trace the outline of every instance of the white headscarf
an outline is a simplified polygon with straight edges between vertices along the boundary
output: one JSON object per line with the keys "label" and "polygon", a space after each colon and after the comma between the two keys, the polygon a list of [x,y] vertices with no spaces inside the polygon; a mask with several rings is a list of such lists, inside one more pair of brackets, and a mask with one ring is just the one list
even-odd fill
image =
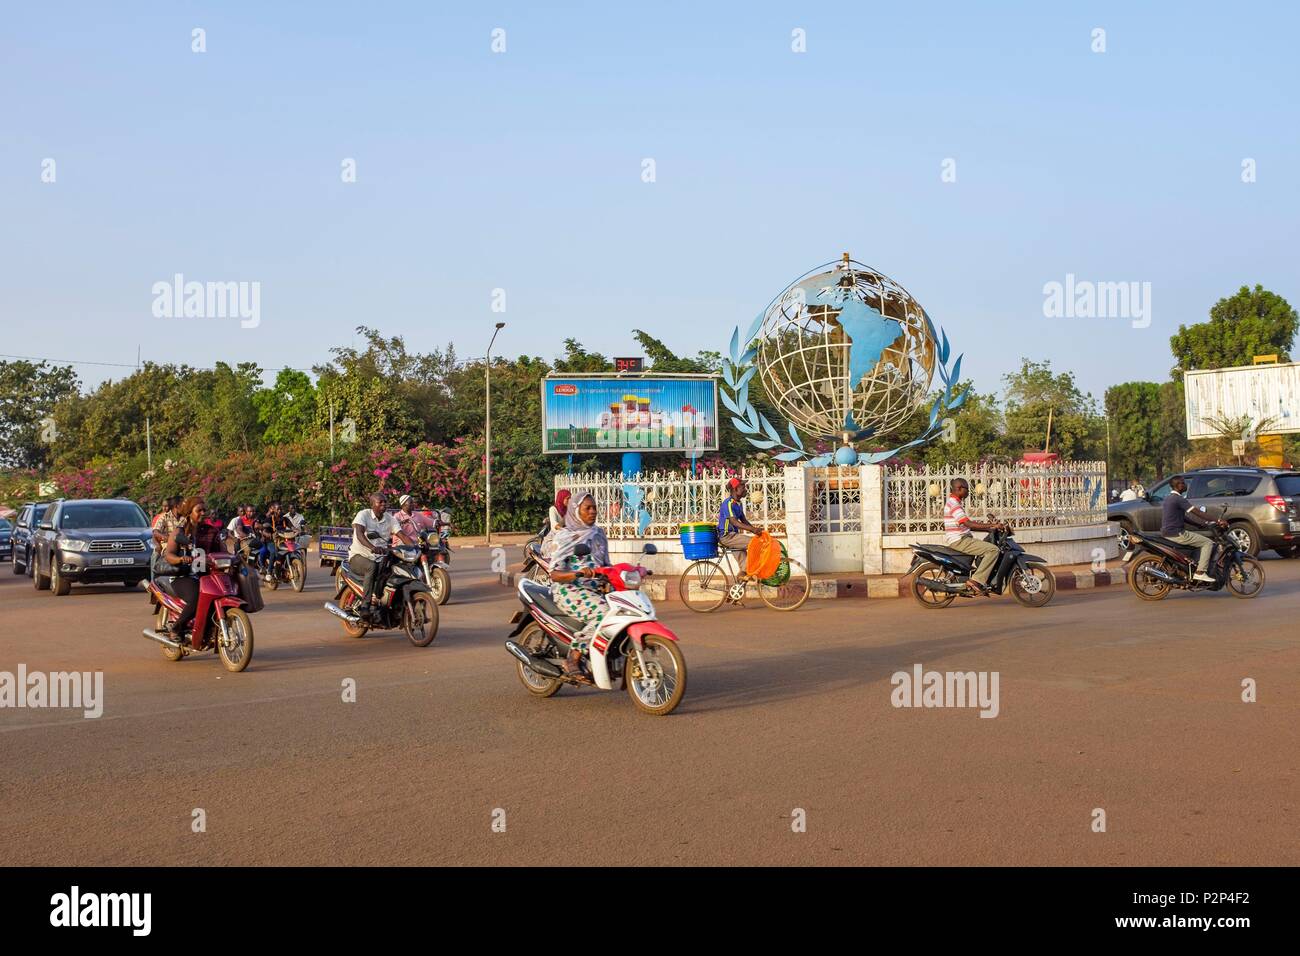
{"label": "white headscarf", "polygon": [[591,525],[585,524],[578,515],[582,503],[589,497],[595,504],[594,494],[586,489],[573,492],[565,514],[565,527],[554,534],[555,544],[552,559],[555,564],[573,554],[577,545],[584,544],[589,546],[592,560],[599,565],[609,565],[608,545],[605,533],[594,521]]}

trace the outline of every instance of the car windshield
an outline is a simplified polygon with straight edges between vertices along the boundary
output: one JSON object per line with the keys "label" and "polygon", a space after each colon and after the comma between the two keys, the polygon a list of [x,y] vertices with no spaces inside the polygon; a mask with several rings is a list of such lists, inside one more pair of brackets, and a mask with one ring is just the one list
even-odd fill
{"label": "car windshield", "polygon": [[1300,495],[1300,474],[1289,474],[1287,475],[1281,475],[1276,478],[1276,483],[1280,494],[1286,496],[1293,496]]}
{"label": "car windshield", "polygon": [[63,530],[138,529],[148,529],[148,522],[144,514],[138,506],[130,502],[105,502],[103,503],[77,503],[64,506],[63,513],[60,520],[60,526]]}

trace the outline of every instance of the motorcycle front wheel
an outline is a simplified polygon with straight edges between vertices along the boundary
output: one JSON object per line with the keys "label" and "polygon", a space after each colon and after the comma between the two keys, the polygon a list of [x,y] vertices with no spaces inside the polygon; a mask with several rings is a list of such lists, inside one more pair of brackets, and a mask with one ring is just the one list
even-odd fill
{"label": "motorcycle front wheel", "polygon": [[403,629],[414,647],[427,647],[436,638],[438,627],[438,614],[437,605],[429,592],[419,591],[408,597],[403,612]]}
{"label": "motorcycle front wheel", "polygon": [[436,603],[441,606],[446,604],[449,599],[451,587],[449,574],[444,568],[435,566],[429,569],[429,585]]}
{"label": "motorcycle front wheel", "polygon": [[228,643],[222,641],[218,637],[218,654],[226,670],[233,672],[241,672],[249,665],[253,652],[253,631],[248,614],[241,609],[231,608],[226,611],[225,618]]}
{"label": "motorcycle front wheel", "polygon": [[1146,555],[1133,562],[1128,571],[1128,578],[1131,589],[1139,598],[1148,601],[1156,601],[1164,599],[1171,589],[1169,584],[1146,573],[1148,569],[1163,569],[1164,560],[1156,555]]}
{"label": "motorcycle front wheel", "polygon": [[1254,598],[1263,588],[1265,581],[1265,573],[1262,565],[1255,557],[1243,557],[1240,566],[1233,566],[1228,569],[1227,586],[1230,594],[1235,597],[1245,599]]}
{"label": "motorcycle front wheel", "polygon": [[1033,608],[1042,607],[1051,601],[1056,589],[1055,577],[1045,565],[1037,564],[1028,564],[1025,572],[1015,571],[1011,579],[1011,587],[1014,598],[1023,606]]}
{"label": "motorcycle front wheel", "polygon": [[925,562],[917,568],[912,581],[912,593],[917,603],[926,609],[939,609],[948,607],[956,598],[956,593],[929,589],[922,581],[940,582],[948,584],[954,583],[954,575],[933,562]]}
{"label": "motorcycle front wheel", "polygon": [[305,568],[305,562],[301,560],[292,560],[289,567],[290,580],[294,590],[300,593],[304,590],[306,573]]}
{"label": "motorcycle front wheel", "polygon": [[[517,675],[529,693],[541,698],[549,698],[559,691],[564,682],[557,678],[549,678],[536,672],[521,661],[516,660]],[[531,655],[540,656],[547,650],[547,639],[545,633],[540,626],[534,624],[526,628],[517,641],[518,645]]]}
{"label": "motorcycle front wheel", "polygon": [[669,714],[679,705],[686,688],[686,666],[684,658],[675,641],[654,635],[645,638],[645,646],[640,653],[646,665],[643,671],[635,650],[630,647],[625,666],[626,687],[635,706],[644,713],[660,716]]}

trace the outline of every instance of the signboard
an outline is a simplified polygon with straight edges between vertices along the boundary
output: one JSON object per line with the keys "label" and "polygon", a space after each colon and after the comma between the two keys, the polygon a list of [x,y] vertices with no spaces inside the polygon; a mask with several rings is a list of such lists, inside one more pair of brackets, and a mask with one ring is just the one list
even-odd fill
{"label": "signboard", "polygon": [[614,360],[616,371],[620,373],[641,373],[643,369],[644,358],[640,357],[616,357]]}
{"label": "signboard", "polygon": [[1232,442],[1232,455],[1239,458],[1246,454],[1247,442],[1243,439],[1234,439]]}
{"label": "signboard", "polygon": [[630,377],[572,375],[549,377],[542,381],[543,448],[546,453],[605,453],[671,451],[686,453],[718,450],[717,381],[711,375],[669,375]]}
{"label": "signboard", "polygon": [[57,484],[52,481],[47,482],[39,482],[37,492],[39,498],[46,498],[55,496],[58,492]]}
{"label": "signboard", "polygon": [[1259,430],[1271,434],[1300,433],[1300,362],[1280,365],[1254,365],[1211,370],[1193,370],[1184,373],[1185,406],[1188,439],[1219,437],[1219,432],[1210,421],[1220,419],[1234,420],[1249,417],[1253,427],[1265,423]]}

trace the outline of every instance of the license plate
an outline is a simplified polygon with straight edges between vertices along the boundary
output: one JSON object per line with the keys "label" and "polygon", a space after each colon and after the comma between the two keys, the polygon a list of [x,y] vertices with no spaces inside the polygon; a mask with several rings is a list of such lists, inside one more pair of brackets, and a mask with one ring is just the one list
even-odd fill
{"label": "license plate", "polygon": [[101,565],[107,566],[112,565],[129,565],[134,563],[135,559],[131,557],[108,557],[101,559]]}
{"label": "license plate", "polygon": [[321,550],[328,550],[332,551],[336,549],[335,543],[325,542],[321,542],[319,546]]}
{"label": "license plate", "polygon": [[1292,520],[1290,523],[1290,531],[1295,532],[1300,531],[1300,521],[1296,520]]}

